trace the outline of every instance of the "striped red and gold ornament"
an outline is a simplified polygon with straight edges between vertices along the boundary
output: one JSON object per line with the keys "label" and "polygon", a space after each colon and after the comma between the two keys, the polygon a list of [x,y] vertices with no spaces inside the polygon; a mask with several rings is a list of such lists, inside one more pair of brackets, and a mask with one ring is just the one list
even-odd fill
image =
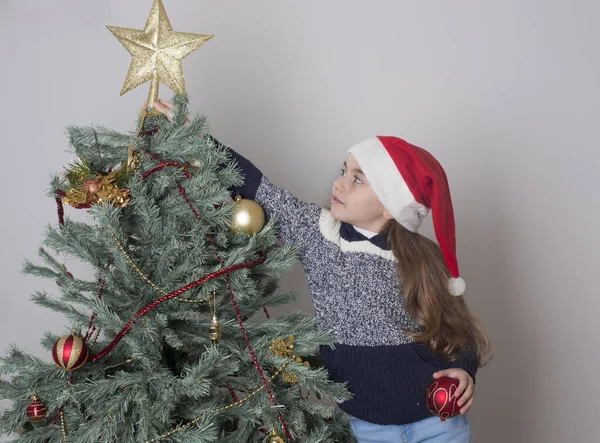
{"label": "striped red and gold ornament", "polygon": [[44,403],[39,400],[35,394],[31,398],[31,403],[26,407],[26,412],[28,419],[32,422],[39,422],[45,419],[47,413],[47,409]]}
{"label": "striped red and gold ornament", "polygon": [[74,371],[82,367],[87,361],[89,355],[87,347],[84,340],[73,332],[71,335],[61,337],[55,344],[52,351],[52,356],[55,363],[61,369],[68,371]]}

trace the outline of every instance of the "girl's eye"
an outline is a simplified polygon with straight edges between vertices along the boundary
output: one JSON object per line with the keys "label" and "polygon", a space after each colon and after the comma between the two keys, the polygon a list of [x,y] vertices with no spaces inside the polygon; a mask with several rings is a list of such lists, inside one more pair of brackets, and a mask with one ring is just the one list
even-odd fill
{"label": "girl's eye", "polygon": [[362,184],[363,183],[360,178],[359,179],[356,175],[354,178],[355,178],[354,182],[360,184]]}
{"label": "girl's eye", "polygon": [[340,174],[342,177],[345,176],[346,173],[344,169],[341,169],[341,174]]}

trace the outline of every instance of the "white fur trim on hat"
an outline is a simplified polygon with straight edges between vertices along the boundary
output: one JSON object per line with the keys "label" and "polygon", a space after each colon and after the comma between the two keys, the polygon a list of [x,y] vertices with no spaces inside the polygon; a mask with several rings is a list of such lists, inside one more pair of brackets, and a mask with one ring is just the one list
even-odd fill
{"label": "white fur trim on hat", "polygon": [[403,226],[411,232],[416,232],[425,216],[429,213],[429,209],[417,202],[394,162],[381,142],[378,138],[369,138],[350,148],[348,152],[354,156],[378,198],[390,214]]}

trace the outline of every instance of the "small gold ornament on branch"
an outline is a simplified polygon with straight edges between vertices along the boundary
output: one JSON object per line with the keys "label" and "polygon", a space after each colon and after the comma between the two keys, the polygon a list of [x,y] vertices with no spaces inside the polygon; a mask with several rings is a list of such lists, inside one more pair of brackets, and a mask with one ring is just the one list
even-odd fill
{"label": "small gold ornament on branch", "polygon": [[285,441],[283,437],[279,434],[277,432],[275,429],[273,429],[267,440],[267,443],[285,443]]}
{"label": "small gold ornament on branch", "polygon": [[218,320],[216,312],[216,293],[214,290],[211,295],[212,299],[212,305],[209,297],[209,307],[212,312],[212,316],[211,323],[209,329],[209,338],[214,344],[218,344],[220,342],[222,334],[222,327]]}
{"label": "small gold ornament on branch", "polygon": [[222,334],[222,327],[218,320],[216,316],[213,316],[211,322],[209,329],[209,337],[213,343],[217,344],[220,342]]}

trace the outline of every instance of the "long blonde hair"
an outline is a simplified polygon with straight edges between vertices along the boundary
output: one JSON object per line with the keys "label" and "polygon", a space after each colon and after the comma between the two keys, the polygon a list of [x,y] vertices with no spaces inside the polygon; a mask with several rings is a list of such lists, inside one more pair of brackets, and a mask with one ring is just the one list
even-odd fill
{"label": "long blonde hair", "polygon": [[478,321],[469,310],[462,296],[457,297],[450,295],[447,284],[450,274],[446,266],[439,246],[431,240],[417,233],[410,232],[392,218],[383,228],[383,233],[387,235],[390,246],[398,262],[398,275],[402,285],[405,310],[417,321],[420,327],[418,331],[406,331],[406,333],[416,341],[426,343],[434,353],[450,362],[455,360],[465,353],[472,351],[476,352],[481,366],[487,363],[484,359],[491,349],[489,338]]}

